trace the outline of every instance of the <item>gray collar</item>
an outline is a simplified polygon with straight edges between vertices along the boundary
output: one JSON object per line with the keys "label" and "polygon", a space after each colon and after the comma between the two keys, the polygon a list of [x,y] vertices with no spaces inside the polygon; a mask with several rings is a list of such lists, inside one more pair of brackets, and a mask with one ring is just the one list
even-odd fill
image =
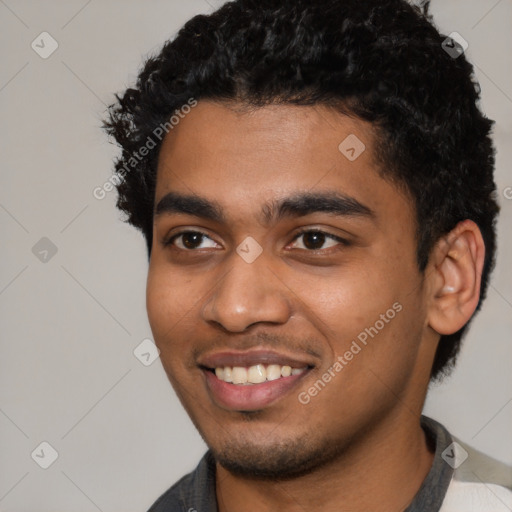
{"label": "gray collar", "polygon": [[439,423],[427,417],[421,416],[421,425],[427,436],[427,441],[435,450],[433,464],[422,485],[415,496],[413,501],[404,512],[437,512],[441,507],[453,475],[453,469],[442,457],[443,452],[453,441],[451,436],[447,430]]}

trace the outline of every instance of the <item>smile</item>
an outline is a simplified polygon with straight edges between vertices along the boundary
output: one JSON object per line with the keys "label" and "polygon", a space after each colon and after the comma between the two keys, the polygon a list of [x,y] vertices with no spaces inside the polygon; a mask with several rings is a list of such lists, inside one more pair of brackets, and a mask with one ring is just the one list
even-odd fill
{"label": "smile", "polygon": [[310,372],[316,365],[311,355],[294,353],[278,353],[272,350],[258,349],[247,351],[230,350],[205,354],[198,359],[197,363],[205,378],[206,389],[212,401],[221,408],[232,411],[252,411],[261,410],[270,406],[289,395]]}
{"label": "smile", "polygon": [[214,371],[217,378],[227,383],[231,383],[235,385],[252,385],[280,379],[288,377],[292,375],[298,375],[306,371],[307,367],[299,368],[293,368],[288,365],[268,364],[270,365],[258,364],[247,368],[238,366],[232,367],[228,366],[222,367],[216,367]]}

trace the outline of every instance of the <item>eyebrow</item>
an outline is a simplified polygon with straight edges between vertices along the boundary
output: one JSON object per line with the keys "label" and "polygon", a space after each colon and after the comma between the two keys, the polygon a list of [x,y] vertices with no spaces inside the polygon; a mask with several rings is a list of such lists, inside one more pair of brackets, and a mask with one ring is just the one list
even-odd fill
{"label": "eyebrow", "polygon": [[[300,217],[315,213],[328,213],[344,217],[351,216],[364,217],[372,219],[376,217],[374,211],[351,196],[334,192],[306,192],[266,203],[262,208],[261,215],[264,224],[276,222],[286,217]],[[155,209],[155,216],[166,214],[185,214],[211,220],[220,223],[225,223],[226,219],[222,208],[219,203],[196,195],[186,195],[170,192],[159,201]]]}
{"label": "eyebrow", "polygon": [[186,214],[212,220],[221,223],[225,221],[221,206],[214,202],[196,195],[185,195],[172,192],[165,195],[157,204],[155,210],[155,217],[164,214]]}
{"label": "eyebrow", "polygon": [[263,217],[267,223],[278,221],[285,217],[299,217],[308,215],[314,213],[330,213],[339,216],[353,216],[375,218],[375,213],[371,209],[354,198],[344,194],[333,192],[307,192],[298,194],[276,201],[272,201],[264,206],[262,210]]}

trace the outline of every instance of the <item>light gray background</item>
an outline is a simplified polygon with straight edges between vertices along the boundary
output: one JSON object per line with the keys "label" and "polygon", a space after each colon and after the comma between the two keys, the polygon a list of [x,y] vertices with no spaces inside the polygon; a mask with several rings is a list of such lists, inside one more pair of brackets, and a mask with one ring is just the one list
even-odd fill
{"label": "light gray background", "polygon": [[[0,78],[1,159],[0,218],[2,229],[0,299],[2,345],[0,383],[0,511],[143,511],[172,483],[195,466],[205,448],[170,387],[158,359],[146,368],[132,353],[142,340],[152,337],[145,313],[146,254],[142,237],[120,221],[113,192],[100,202],[91,193],[109,177],[116,148],[108,143],[99,126],[112,94],[132,83],[145,55],[156,51],[191,15],[210,12],[223,2],[212,0],[162,1],[78,0],[56,1],[0,0],[1,65]],[[510,56],[512,52],[512,0],[436,0],[432,7],[439,26],[447,33],[457,31],[470,43],[467,53],[475,66],[483,93],[482,109],[496,121],[497,180],[502,211],[499,226],[499,257],[484,311],[478,316],[465,343],[456,372],[446,383],[431,390],[426,411],[465,441],[503,461],[512,463],[512,402],[511,342],[512,322],[512,247],[510,233],[512,222],[512,195],[511,156],[512,94]],[[44,60],[31,49],[31,42],[45,30],[59,42],[58,50]],[[44,471],[35,463],[30,454],[45,440],[60,454],[54,464]],[[31,248],[44,236],[56,245],[58,252],[45,263],[36,258]]]}

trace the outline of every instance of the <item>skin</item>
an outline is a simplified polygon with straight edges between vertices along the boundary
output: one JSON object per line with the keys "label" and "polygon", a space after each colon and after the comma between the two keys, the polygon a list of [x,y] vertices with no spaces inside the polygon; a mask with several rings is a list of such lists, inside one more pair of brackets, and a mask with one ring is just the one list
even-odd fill
{"label": "skin", "polygon": [[[164,140],[159,159],[155,205],[170,192],[198,196],[219,205],[225,219],[216,221],[196,215],[165,211],[155,215],[154,237],[147,284],[147,312],[164,369],[188,414],[217,459],[217,498],[220,511],[248,510],[401,511],[409,505],[431,467],[433,456],[426,443],[420,419],[439,335],[454,332],[467,322],[477,305],[484,250],[480,232],[472,221],[465,221],[437,243],[425,273],[419,272],[416,259],[415,214],[413,202],[393,184],[380,176],[373,149],[376,135],[370,124],[341,115],[327,107],[271,106],[250,110],[226,104],[202,100]],[[307,358],[313,367],[286,396],[257,411],[233,411],[219,404],[209,390],[198,359],[211,352],[261,347]],[[261,211],[272,212],[269,203],[304,192],[325,193],[341,192],[369,208],[374,215],[338,215],[316,211],[303,216],[266,220]],[[350,348],[351,342],[398,302],[402,308],[307,405],[298,400],[299,393],[306,391]],[[367,148],[355,161],[349,161],[337,148],[349,134],[355,134]],[[263,249],[254,263],[246,263],[235,250],[250,235]],[[297,234],[304,227],[346,239],[348,245],[328,237],[312,251],[309,238]],[[182,244],[198,239],[178,237],[166,245],[171,237],[190,230],[205,233],[197,249]]]}

